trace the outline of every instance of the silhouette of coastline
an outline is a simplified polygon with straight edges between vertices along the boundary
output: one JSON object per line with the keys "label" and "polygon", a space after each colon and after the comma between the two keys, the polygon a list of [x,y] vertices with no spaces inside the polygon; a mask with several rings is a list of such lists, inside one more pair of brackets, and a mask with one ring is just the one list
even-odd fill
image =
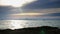
{"label": "silhouette of coastline", "polygon": [[43,32],[44,30],[45,34],[60,34],[60,29],[56,27],[44,26],[40,27],[33,27],[20,29],[11,30],[11,29],[0,30],[0,34],[41,34],[42,30]]}

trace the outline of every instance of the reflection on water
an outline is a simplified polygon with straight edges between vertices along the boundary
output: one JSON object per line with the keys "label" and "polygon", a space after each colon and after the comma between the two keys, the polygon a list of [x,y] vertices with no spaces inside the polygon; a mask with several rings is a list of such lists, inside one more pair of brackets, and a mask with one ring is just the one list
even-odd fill
{"label": "reflection on water", "polygon": [[24,28],[27,22],[28,21],[22,20],[0,20],[0,29],[3,29],[1,28],[5,29],[9,28],[7,29],[13,29]]}
{"label": "reflection on water", "polygon": [[14,29],[12,30],[22,28],[32,27],[36,27],[45,26],[49,26],[60,27],[60,20],[0,20],[0,29]]}

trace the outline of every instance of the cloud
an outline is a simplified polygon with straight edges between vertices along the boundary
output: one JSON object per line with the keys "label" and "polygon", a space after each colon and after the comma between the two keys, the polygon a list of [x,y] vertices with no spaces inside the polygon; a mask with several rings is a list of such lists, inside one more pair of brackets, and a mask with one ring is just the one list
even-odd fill
{"label": "cloud", "polygon": [[39,9],[46,8],[44,9],[49,8],[60,8],[60,0],[38,0],[32,3],[28,4],[27,5],[22,7],[24,9]]}
{"label": "cloud", "polygon": [[51,13],[50,14],[46,14],[43,16],[60,16],[60,13]]}
{"label": "cloud", "polygon": [[27,13],[31,12],[29,13],[60,13],[60,8],[49,8],[47,9],[23,9],[22,8],[23,12]]}
{"label": "cloud", "polygon": [[14,14],[19,13],[19,10],[18,9],[11,6],[0,6],[0,14],[5,14],[3,15],[8,14]]}
{"label": "cloud", "polygon": [[10,14],[15,14],[20,13],[20,10],[11,6],[0,6],[0,19],[9,19],[8,16],[9,18]]}
{"label": "cloud", "polygon": [[[42,9],[28,9],[16,8],[9,6],[0,6],[0,20],[14,20],[27,19],[53,19],[51,18],[55,19],[59,19],[60,15],[59,17],[60,9],[60,8],[54,8]],[[36,16],[37,15],[33,15],[33,17],[32,14],[29,14],[30,13],[36,13],[40,13],[40,14]],[[24,14],[20,15],[22,13],[27,13],[25,15],[27,15],[27,16],[23,16]],[[57,16],[56,14],[57,12]],[[30,15],[31,15],[30,17],[29,15]],[[14,14],[16,15],[13,15]],[[42,14],[42,15],[41,16],[41,14]],[[28,15],[27,14],[28,13]]]}
{"label": "cloud", "polygon": [[58,16],[59,13],[48,13],[50,14],[46,13],[48,14],[41,13],[43,14],[33,15],[27,14],[29,15],[25,14],[13,14],[5,16],[2,18],[0,19],[3,20],[36,20],[47,19],[45,20],[49,19],[54,20],[52,19],[59,20],[60,18],[59,14]]}

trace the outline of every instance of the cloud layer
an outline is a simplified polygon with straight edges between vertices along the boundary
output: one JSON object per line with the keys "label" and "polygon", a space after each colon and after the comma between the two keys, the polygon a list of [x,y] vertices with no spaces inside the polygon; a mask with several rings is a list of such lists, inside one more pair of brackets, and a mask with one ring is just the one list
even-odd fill
{"label": "cloud layer", "polygon": [[22,7],[25,9],[36,9],[47,8],[60,8],[60,0],[38,0],[34,2],[26,5],[27,6]]}
{"label": "cloud layer", "polygon": [[[60,8],[54,8],[46,9],[42,9],[30,10],[25,10],[20,8],[16,8],[9,6],[0,6],[0,20],[5,20],[5,19],[10,20],[14,20],[18,19],[16,20],[25,19],[32,19],[32,18],[35,19],[53,19],[51,18],[55,19],[59,19],[60,15]],[[34,14],[37,13],[39,15],[31,15]],[[25,13],[25,17],[24,15]],[[22,13],[22,14],[21,15],[21,13]],[[27,16],[27,14],[28,14],[28,15]],[[30,16],[29,17],[29,15],[30,15]],[[34,17],[35,18],[33,18],[33,17]]]}
{"label": "cloud layer", "polygon": [[[24,18],[24,19],[28,19],[29,18],[29,19],[32,19],[34,17],[34,20],[36,18],[36,19],[39,19],[40,16],[40,20],[41,18],[44,18],[44,19],[50,19],[51,18],[51,19],[54,18],[54,19],[56,18],[56,19],[59,19],[60,16],[59,14],[60,14],[60,0],[38,0],[31,3],[25,5],[23,7],[18,7],[17,9],[16,7],[12,7],[12,6],[0,6],[0,20],[4,20],[4,19],[7,19],[8,20],[9,19],[9,20],[15,20],[16,19],[18,20],[19,19],[19,20]],[[23,16],[21,15],[22,12],[24,14],[24,13],[31,13],[31,14],[28,14],[28,16],[27,15]],[[36,15],[34,15],[33,16],[31,15],[32,13],[41,13],[39,15],[36,16]],[[14,13],[15,15],[13,15]],[[30,16],[29,16],[30,15]]]}

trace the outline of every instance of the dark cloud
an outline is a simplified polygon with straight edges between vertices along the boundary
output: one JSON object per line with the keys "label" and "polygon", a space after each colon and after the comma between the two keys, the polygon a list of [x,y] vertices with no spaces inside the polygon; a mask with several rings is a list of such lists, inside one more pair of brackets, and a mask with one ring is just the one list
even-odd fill
{"label": "dark cloud", "polygon": [[60,0],[38,0],[34,2],[26,5],[21,8],[25,9],[37,9],[48,8],[60,8]]}
{"label": "dark cloud", "polygon": [[10,18],[6,18],[10,16],[10,14],[15,14],[19,13],[19,10],[18,9],[11,6],[0,6],[0,19],[8,19]]}
{"label": "dark cloud", "polygon": [[19,13],[19,10],[16,8],[9,6],[0,6],[0,14],[5,14],[3,15],[8,14],[14,14]]}
{"label": "dark cloud", "polygon": [[9,13],[10,10],[12,10],[12,7],[8,6],[0,6],[0,14],[4,14]]}

